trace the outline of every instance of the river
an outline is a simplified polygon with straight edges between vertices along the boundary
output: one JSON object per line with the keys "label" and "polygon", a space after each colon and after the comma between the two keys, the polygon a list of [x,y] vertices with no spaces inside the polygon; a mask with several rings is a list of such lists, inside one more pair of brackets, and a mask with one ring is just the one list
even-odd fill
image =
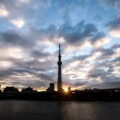
{"label": "river", "polygon": [[31,101],[19,101],[11,100],[7,100],[5,101],[0,101],[0,120],[120,120],[120,103],[118,102],[96,102],[55,102]]}

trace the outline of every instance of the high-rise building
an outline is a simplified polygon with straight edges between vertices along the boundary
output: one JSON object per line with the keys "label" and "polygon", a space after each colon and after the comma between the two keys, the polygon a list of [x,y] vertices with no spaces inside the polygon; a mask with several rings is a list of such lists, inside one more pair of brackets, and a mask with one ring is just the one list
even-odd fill
{"label": "high-rise building", "polygon": [[62,78],[61,65],[62,65],[61,56],[60,43],[59,45],[59,49],[58,62],[57,61],[58,67],[58,75],[57,88],[58,92],[62,92]]}
{"label": "high-rise building", "polygon": [[54,83],[50,83],[50,84],[46,91],[49,92],[54,92]]}

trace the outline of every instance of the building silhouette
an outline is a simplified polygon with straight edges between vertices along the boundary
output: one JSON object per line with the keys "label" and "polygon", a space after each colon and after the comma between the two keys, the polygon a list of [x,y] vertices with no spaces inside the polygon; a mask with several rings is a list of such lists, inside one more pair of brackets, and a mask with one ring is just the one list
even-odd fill
{"label": "building silhouette", "polygon": [[0,92],[2,92],[1,88],[1,84],[0,87]]}
{"label": "building silhouette", "polygon": [[71,87],[69,86],[68,88],[68,92],[71,92]]}
{"label": "building silhouette", "polygon": [[54,83],[50,83],[50,84],[47,90],[45,91],[48,92],[54,92]]}
{"label": "building silhouette", "polygon": [[62,65],[61,56],[60,43],[59,45],[59,49],[58,62],[57,61],[58,67],[58,77],[57,86],[57,90],[58,92],[62,92],[63,88],[62,90],[62,76],[61,67]]}
{"label": "building silhouette", "polygon": [[4,88],[3,92],[6,93],[18,93],[19,92],[18,88],[16,88],[12,86],[9,87],[8,85],[6,88]]}
{"label": "building silhouette", "polygon": [[26,93],[32,93],[37,91],[33,90],[33,88],[31,88],[30,86],[26,88],[23,88],[21,92]]}

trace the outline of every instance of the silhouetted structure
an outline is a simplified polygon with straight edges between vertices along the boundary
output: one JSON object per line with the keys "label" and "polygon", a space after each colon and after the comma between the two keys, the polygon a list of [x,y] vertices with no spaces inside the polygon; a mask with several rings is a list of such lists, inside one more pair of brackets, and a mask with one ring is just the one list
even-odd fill
{"label": "silhouetted structure", "polygon": [[61,66],[62,64],[61,57],[60,44],[59,45],[59,49],[58,62],[57,61],[58,67],[58,75],[57,88],[58,92],[62,92],[63,88],[62,90],[62,79]]}
{"label": "silhouetted structure", "polygon": [[46,91],[47,92],[54,92],[54,83],[50,83],[50,85]]}
{"label": "silhouetted structure", "polygon": [[2,92],[1,88],[1,84],[0,87],[0,92]]}
{"label": "silhouetted structure", "polygon": [[3,92],[8,93],[18,93],[18,91],[19,93],[18,88],[12,87],[8,87],[7,85],[6,89],[5,87]]}
{"label": "silhouetted structure", "polygon": [[30,93],[35,92],[37,91],[33,90],[34,89],[29,86],[28,88],[23,88],[21,92],[26,93]]}
{"label": "silhouetted structure", "polygon": [[[19,93],[18,88],[12,87],[8,87],[4,88],[3,92],[0,93],[0,100],[8,99],[27,100],[40,100],[57,101],[72,101],[70,100],[75,101],[120,101],[120,88],[103,89],[91,89],[79,90],[71,91],[70,88],[69,88],[68,92],[62,92],[62,94],[58,94],[60,93],[55,91],[53,92],[49,92],[41,91],[43,92],[38,92],[34,90],[31,87],[25,88],[20,92]],[[51,83],[48,91],[53,91],[54,89],[54,85],[55,84]]]}
{"label": "silhouetted structure", "polygon": [[71,87],[68,87],[68,92],[71,92]]}

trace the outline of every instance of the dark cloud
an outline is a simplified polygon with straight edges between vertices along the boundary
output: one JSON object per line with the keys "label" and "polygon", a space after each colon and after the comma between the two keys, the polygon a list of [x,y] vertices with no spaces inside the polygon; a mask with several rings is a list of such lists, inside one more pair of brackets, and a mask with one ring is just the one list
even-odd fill
{"label": "dark cloud", "polygon": [[118,30],[119,29],[120,31],[120,17],[117,18],[112,20],[108,23],[106,25],[109,29],[110,30]]}
{"label": "dark cloud", "polygon": [[105,89],[109,88],[107,89],[112,88],[119,88],[120,86],[120,82],[119,81],[117,82],[105,83],[98,84],[90,85],[90,88],[95,88],[102,89],[100,88]]}
{"label": "dark cloud", "polygon": [[107,37],[106,36],[104,32],[99,32],[95,35],[94,36],[93,38],[92,36],[91,42],[93,43],[100,39],[105,38],[103,37]]}
{"label": "dark cloud", "polygon": [[113,68],[108,67],[110,68],[106,71],[104,68],[103,70],[101,65],[101,68],[97,68],[92,70],[92,71],[89,72],[88,78],[90,79],[90,77],[93,81],[99,79],[100,80],[97,84],[99,85],[97,85],[94,83],[91,84],[90,82],[91,86],[94,86],[95,88],[95,86],[99,88],[106,87],[110,87],[108,88],[113,87],[115,87],[120,86],[120,85],[116,84],[119,83],[119,77],[118,77],[114,74],[113,73],[114,69],[113,71]]}
{"label": "dark cloud", "polygon": [[87,55],[84,55],[74,56],[69,59],[68,59],[63,62],[68,64],[63,65],[65,68],[65,66],[69,66],[70,63],[77,61],[85,61],[89,56],[90,58],[91,54]]}
{"label": "dark cloud", "polygon": [[116,52],[112,50],[114,49],[103,49],[105,48],[101,49],[101,51],[103,54],[104,58],[108,56],[110,56],[114,54]]}
{"label": "dark cloud", "polygon": [[37,50],[34,50],[31,52],[31,56],[35,58],[45,58],[51,55],[50,53]]}
{"label": "dark cloud", "polygon": [[[110,48],[106,49],[101,49],[100,51],[102,54],[99,58],[98,60],[103,62],[99,62],[95,64],[94,68],[90,71],[89,72],[88,77],[87,75],[88,79],[92,78],[90,79],[96,80],[98,78],[102,80],[102,85],[100,82],[100,87],[107,86],[107,87],[111,87],[115,86],[113,87],[117,86],[115,87],[120,86],[116,83],[119,83],[119,78],[120,80],[119,73],[120,72],[118,72],[120,69],[119,67],[120,63],[119,61],[120,59],[119,55],[117,58],[116,56],[117,52],[116,54],[116,49],[119,48],[120,48],[119,45],[115,45]],[[118,71],[116,72],[115,71],[116,67],[118,67]],[[113,84],[114,82],[114,86]]]}
{"label": "dark cloud", "polygon": [[85,41],[86,38],[93,37],[94,35],[97,31],[97,29],[95,25],[93,24],[85,24],[84,21],[81,21],[81,22],[74,26],[73,26],[66,24],[63,25],[59,28],[60,36],[64,37],[67,42],[71,44],[81,43]]}
{"label": "dark cloud", "polygon": [[95,25],[91,23],[90,24],[86,24],[85,21],[81,20],[83,21],[81,21],[77,24],[73,26],[74,25],[72,25],[68,23],[60,25],[62,26],[57,27],[54,25],[52,25],[46,28],[37,30],[33,29],[31,29],[32,34],[34,34],[34,36],[40,36],[41,40],[45,40],[42,38],[47,38],[53,42],[55,43],[60,41],[55,41],[55,39],[53,38],[59,37],[57,38],[62,37],[63,37],[67,45],[68,44],[74,46],[80,46],[85,43],[83,42],[89,41],[94,47],[94,43],[100,40],[101,39],[106,37],[105,33],[103,32],[99,32]]}
{"label": "dark cloud", "polygon": [[[113,45],[111,48],[107,48],[107,49],[103,48],[99,50],[102,52],[102,56],[101,56],[101,59],[103,59],[103,60],[108,60],[111,59],[111,56],[113,60],[114,58],[112,56],[114,56],[116,54],[116,49],[120,48],[120,45],[118,44],[117,45]],[[116,58],[115,58],[116,59]]]}
{"label": "dark cloud", "polygon": [[99,0],[101,1],[109,7],[116,8],[114,9],[120,10],[120,1],[118,0]]}
{"label": "dark cloud", "polygon": [[101,69],[95,69],[94,71],[94,69],[90,71],[88,77],[92,78],[95,79],[93,78],[103,77],[104,78],[108,73]]}
{"label": "dark cloud", "polygon": [[[19,84],[20,85],[28,86],[26,85],[31,84],[33,86],[42,86],[43,83],[47,84],[45,83],[49,84],[49,82],[53,81],[53,76],[48,74],[47,72],[43,73],[43,70],[39,69],[39,71],[37,68],[37,70],[33,68],[28,68],[30,69],[23,67],[25,68],[21,68],[21,70],[18,66],[18,68],[12,68],[5,70],[0,70],[0,80],[7,84],[8,81],[4,81],[8,79],[9,79],[9,83],[15,85],[15,86]],[[33,77],[30,77],[29,79],[29,75],[33,75]],[[27,73],[27,77],[26,75]]]}
{"label": "dark cloud", "polygon": [[31,47],[35,45],[33,41],[30,41],[32,40],[27,37],[28,36],[21,35],[18,33],[14,31],[8,31],[6,32],[0,33],[0,40],[1,48],[3,45],[3,48],[5,44],[6,47],[12,46],[13,47],[18,46],[19,47],[26,48]]}
{"label": "dark cloud", "polygon": [[84,81],[85,82],[75,82],[74,86],[77,86],[75,87],[80,86],[88,85],[88,82]]}
{"label": "dark cloud", "polygon": [[[120,69],[119,67],[120,63],[120,58],[117,54],[119,53],[116,53],[116,49],[120,48],[120,47],[117,43],[117,45],[114,45],[110,48],[101,48],[91,52],[89,55],[82,55],[75,57],[77,56],[73,56],[70,60],[69,58],[66,63],[67,63],[69,67],[69,63],[71,63],[71,64],[76,61],[79,61],[79,63],[76,68],[72,68],[72,70],[78,72],[79,68],[84,74],[86,72],[87,76],[84,81],[84,79],[75,79],[75,86],[79,86],[85,85],[93,87],[104,88],[116,87],[120,86],[120,85],[116,84],[119,83],[120,75],[119,73]],[[98,53],[96,52],[100,52],[102,54],[96,59],[94,64],[92,62],[94,61],[89,61],[89,57],[93,56],[94,58],[94,54]],[[91,64],[91,63],[93,64],[93,68],[89,71],[84,71],[84,67],[86,70],[86,65]],[[116,70],[117,67],[117,72]],[[69,75],[71,75],[70,73]],[[75,70],[76,69],[78,70]]]}

